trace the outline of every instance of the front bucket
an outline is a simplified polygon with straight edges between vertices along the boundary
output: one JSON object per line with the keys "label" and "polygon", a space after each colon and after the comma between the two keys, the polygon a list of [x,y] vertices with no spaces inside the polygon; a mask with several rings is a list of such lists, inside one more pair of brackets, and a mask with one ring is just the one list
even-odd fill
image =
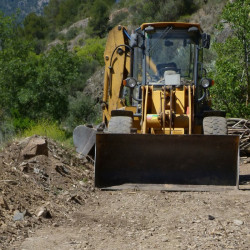
{"label": "front bucket", "polygon": [[208,185],[233,186],[238,187],[238,178],[239,136],[209,135],[163,135],[121,134],[96,134],[96,141],[95,178],[95,185],[99,188],[105,188],[113,186],[128,184],[167,184],[190,185]]}

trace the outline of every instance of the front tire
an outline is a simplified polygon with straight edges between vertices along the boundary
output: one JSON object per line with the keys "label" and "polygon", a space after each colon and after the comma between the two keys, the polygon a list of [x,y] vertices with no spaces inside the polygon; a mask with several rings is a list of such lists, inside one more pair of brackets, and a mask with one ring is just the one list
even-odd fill
{"label": "front tire", "polygon": [[204,135],[227,135],[228,130],[227,129],[227,123],[226,118],[222,117],[210,116],[212,117],[205,117],[203,120],[203,127]]}
{"label": "front tire", "polygon": [[110,133],[114,133],[129,134],[131,130],[133,120],[132,117],[124,116],[115,116],[111,117],[111,118],[109,122],[108,128],[108,132]]}

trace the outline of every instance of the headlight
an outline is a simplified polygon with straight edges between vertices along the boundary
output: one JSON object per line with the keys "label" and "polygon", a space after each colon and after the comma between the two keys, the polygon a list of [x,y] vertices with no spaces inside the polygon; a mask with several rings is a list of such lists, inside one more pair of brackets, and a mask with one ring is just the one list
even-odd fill
{"label": "headlight", "polygon": [[124,80],[123,81],[123,85],[129,87],[130,88],[134,88],[136,86],[137,82],[135,78],[131,77],[128,78]]}
{"label": "headlight", "polygon": [[208,78],[203,78],[201,81],[201,83],[202,87],[206,89],[207,88],[211,86],[212,80]]}

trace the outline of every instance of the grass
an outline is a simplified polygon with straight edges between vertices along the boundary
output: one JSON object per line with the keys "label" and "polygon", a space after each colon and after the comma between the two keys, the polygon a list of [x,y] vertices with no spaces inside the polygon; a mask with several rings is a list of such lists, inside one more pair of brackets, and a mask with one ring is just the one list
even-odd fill
{"label": "grass", "polygon": [[57,122],[55,122],[47,120],[40,120],[32,126],[21,133],[20,132],[19,137],[29,137],[34,135],[45,136],[51,139],[59,142],[64,146],[68,148],[73,148],[73,141],[72,134],[63,129],[59,126]]}

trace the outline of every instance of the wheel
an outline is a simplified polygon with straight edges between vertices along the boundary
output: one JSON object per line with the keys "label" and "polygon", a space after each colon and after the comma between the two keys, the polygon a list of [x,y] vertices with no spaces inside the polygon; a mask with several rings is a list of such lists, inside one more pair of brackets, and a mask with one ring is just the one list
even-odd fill
{"label": "wheel", "polygon": [[227,123],[225,118],[224,117],[220,117],[213,116],[209,117],[205,117],[203,120],[203,130],[205,135],[227,135]]}
{"label": "wheel", "polygon": [[129,134],[131,129],[133,120],[132,117],[126,116],[113,116],[115,117],[111,117],[110,122],[109,120],[108,131],[110,133],[118,133]]}

